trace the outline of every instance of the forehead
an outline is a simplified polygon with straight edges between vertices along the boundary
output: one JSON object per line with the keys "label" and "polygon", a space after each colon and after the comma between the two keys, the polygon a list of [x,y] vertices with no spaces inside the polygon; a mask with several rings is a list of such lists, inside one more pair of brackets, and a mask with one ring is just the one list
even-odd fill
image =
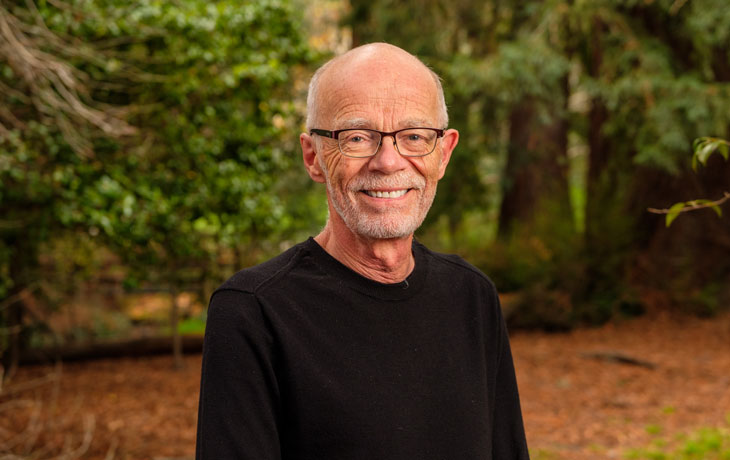
{"label": "forehead", "polygon": [[319,100],[320,119],[335,128],[352,120],[368,120],[374,128],[393,129],[410,125],[417,121],[432,127],[437,122],[439,102],[436,83],[432,75],[425,66],[410,55],[402,56],[387,53],[382,55],[356,56],[334,66],[326,72],[320,82]]}

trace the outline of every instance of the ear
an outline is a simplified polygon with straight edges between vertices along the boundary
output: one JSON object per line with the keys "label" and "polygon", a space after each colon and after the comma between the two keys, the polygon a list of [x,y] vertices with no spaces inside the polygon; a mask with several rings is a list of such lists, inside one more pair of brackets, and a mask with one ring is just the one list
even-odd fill
{"label": "ear", "polygon": [[308,173],[312,180],[321,183],[325,183],[325,176],[321,168],[317,159],[314,139],[309,135],[305,133],[300,133],[300,143],[302,150],[302,154],[303,162]]}
{"label": "ear", "polygon": [[441,154],[439,166],[439,180],[444,176],[446,168],[450,160],[453,151],[458,143],[459,137],[459,132],[454,129],[449,129],[444,132],[444,135],[441,139]]}

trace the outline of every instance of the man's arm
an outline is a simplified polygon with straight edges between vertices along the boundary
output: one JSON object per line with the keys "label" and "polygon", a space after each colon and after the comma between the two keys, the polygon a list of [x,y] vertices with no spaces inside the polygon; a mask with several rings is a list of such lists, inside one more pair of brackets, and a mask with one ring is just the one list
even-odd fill
{"label": "man's arm", "polygon": [[220,460],[231,459],[272,460],[281,458],[277,420],[279,393],[273,365],[272,338],[266,326],[254,294],[232,290],[220,290],[213,295],[209,308],[205,335],[199,407],[196,455],[197,460]]}
{"label": "man's arm", "polygon": [[500,314],[499,340],[500,344],[498,348],[499,352],[496,380],[495,405],[493,432],[493,450],[492,459],[497,460],[529,460],[529,455],[526,440],[512,355],[504,317]]}

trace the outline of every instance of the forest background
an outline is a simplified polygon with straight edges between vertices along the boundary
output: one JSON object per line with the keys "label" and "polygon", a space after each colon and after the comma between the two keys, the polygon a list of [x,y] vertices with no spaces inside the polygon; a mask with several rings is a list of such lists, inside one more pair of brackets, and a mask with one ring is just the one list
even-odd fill
{"label": "forest background", "polygon": [[[695,171],[691,167],[693,140],[703,136],[730,137],[730,13],[723,0],[531,0],[313,1],[284,0],[238,1],[3,0],[0,4],[0,348],[5,371],[13,368],[28,351],[144,334],[172,335],[179,352],[183,334],[203,331],[206,302],[214,287],[238,269],[254,264],[319,231],[326,217],[325,192],[302,173],[297,138],[303,127],[307,80],[314,69],[334,54],[370,41],[388,41],[417,55],[443,77],[452,126],[461,132],[461,140],[428,218],[416,236],[437,251],[460,253],[488,274],[501,289],[511,327],[561,330],[649,312],[678,311],[707,316],[727,311],[730,301],[730,221],[707,208],[680,218],[667,228],[664,217],[646,211],[697,198],[721,199],[730,186],[730,162],[715,154]],[[169,298],[163,319],[133,304]]]}
{"label": "forest background", "polygon": [[[696,144],[702,160],[692,168],[693,142],[703,137],[730,139],[730,13],[725,0],[313,0],[175,0],[0,0],[0,403],[0,452],[34,458],[61,451],[59,458],[149,458],[153,455],[192,455],[199,357],[207,301],[213,289],[236,270],[263,261],[320,230],[326,218],[325,191],[302,172],[298,141],[304,123],[306,87],[313,70],[334,55],[366,42],[387,41],[413,52],[443,77],[451,123],[462,135],[429,217],[416,236],[434,250],[461,254],[495,280],[511,330],[574,331],[570,334],[515,336],[513,342],[529,437],[535,458],[590,458],[619,455],[665,429],[683,433],[706,422],[716,427],[688,439],[673,458],[725,458],[730,448],[730,433],[721,421],[728,401],[727,319],[730,308],[730,219],[726,216],[730,177],[727,143]],[[171,349],[182,372],[165,374],[164,361],[103,361],[71,369],[59,380],[58,366],[17,368],[17,364]],[[671,224],[647,208],[674,211],[698,198],[717,203],[679,217]],[[74,416],[79,391],[91,405],[81,424]],[[634,356],[604,350],[613,342]],[[631,458],[671,458],[646,451]],[[618,328],[626,318],[644,315],[629,327]],[[608,359],[631,367],[605,368]],[[183,358],[183,346],[198,353]]]}

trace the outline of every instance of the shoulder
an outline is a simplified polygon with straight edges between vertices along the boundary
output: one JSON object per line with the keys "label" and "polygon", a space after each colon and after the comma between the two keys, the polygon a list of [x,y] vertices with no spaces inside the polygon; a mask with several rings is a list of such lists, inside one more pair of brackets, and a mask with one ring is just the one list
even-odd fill
{"label": "shoulder", "polygon": [[206,328],[206,334],[213,334],[232,329],[237,330],[242,327],[258,329],[264,334],[266,328],[263,314],[261,310],[260,300],[257,294],[261,288],[290,270],[306,251],[306,242],[296,245],[277,256],[258,265],[243,269],[237,272],[215,290],[211,296],[208,311],[208,324]]}
{"label": "shoulder", "polygon": [[420,245],[428,261],[429,283],[428,291],[432,293],[436,292],[448,298],[450,307],[454,308],[461,306],[474,314],[474,318],[480,318],[479,323],[483,324],[488,332],[486,335],[495,339],[502,337],[502,331],[504,327],[504,320],[497,290],[492,280],[479,269],[458,255],[441,253],[430,250]]}
{"label": "shoulder", "polygon": [[484,284],[489,290],[496,291],[495,286],[491,279],[479,269],[468,262],[460,256],[455,254],[448,254],[436,252],[429,249],[419,242],[415,242],[415,247],[422,251],[424,255],[429,261],[429,263],[437,275],[445,277],[449,279],[455,278],[460,279],[467,279],[473,282]]}
{"label": "shoulder", "polygon": [[223,283],[213,294],[213,296],[225,291],[236,291],[244,293],[255,294],[260,288],[287,271],[296,264],[306,249],[306,242],[296,245],[275,257],[267,261],[257,265],[240,270]]}

